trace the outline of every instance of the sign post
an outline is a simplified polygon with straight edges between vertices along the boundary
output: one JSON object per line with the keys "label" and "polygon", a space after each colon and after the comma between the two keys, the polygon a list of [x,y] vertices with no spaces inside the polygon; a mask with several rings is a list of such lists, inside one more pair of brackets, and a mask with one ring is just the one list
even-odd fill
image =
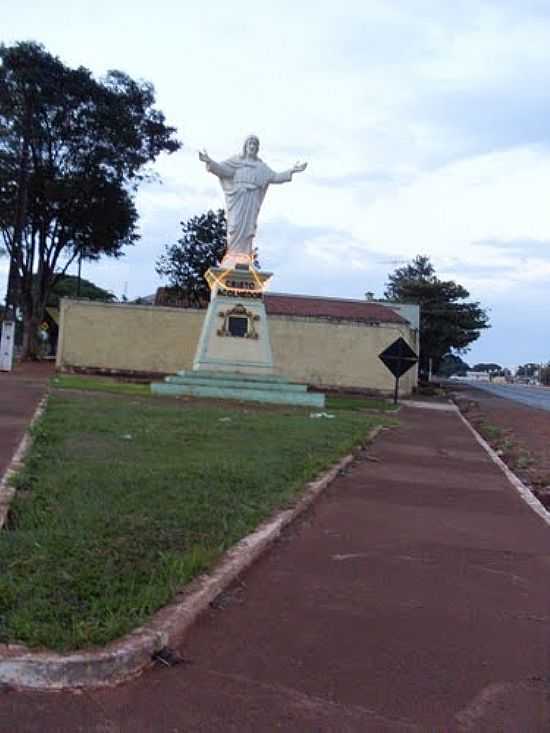
{"label": "sign post", "polygon": [[394,400],[394,404],[397,404],[398,398],[399,382],[399,378],[417,363],[418,359],[417,355],[402,337],[400,337],[379,354],[379,358],[395,377]]}

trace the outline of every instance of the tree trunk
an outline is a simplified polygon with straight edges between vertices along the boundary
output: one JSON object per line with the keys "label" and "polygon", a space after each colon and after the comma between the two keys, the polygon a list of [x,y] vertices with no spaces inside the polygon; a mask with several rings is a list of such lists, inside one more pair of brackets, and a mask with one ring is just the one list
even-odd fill
{"label": "tree trunk", "polygon": [[23,327],[22,360],[38,360],[41,356],[42,342],[39,336],[39,328],[44,318],[46,297],[42,290],[40,280],[37,274],[31,287],[31,294],[26,298],[23,309]]}
{"label": "tree trunk", "polygon": [[23,321],[22,360],[38,360],[40,356],[40,343],[38,335],[38,329],[41,322],[41,318],[38,318],[36,314],[31,312],[25,311]]}
{"label": "tree trunk", "polygon": [[421,381],[427,381],[429,376],[429,355],[421,350],[419,364],[419,377]]}
{"label": "tree trunk", "polygon": [[18,173],[17,186],[17,193],[15,205],[13,237],[11,250],[10,265],[6,303],[6,320],[15,320],[20,293],[19,280],[19,274],[22,262],[22,242],[26,221],[27,208],[30,154],[30,141],[32,130],[32,103],[27,99],[25,112],[23,136],[21,144],[21,154]]}

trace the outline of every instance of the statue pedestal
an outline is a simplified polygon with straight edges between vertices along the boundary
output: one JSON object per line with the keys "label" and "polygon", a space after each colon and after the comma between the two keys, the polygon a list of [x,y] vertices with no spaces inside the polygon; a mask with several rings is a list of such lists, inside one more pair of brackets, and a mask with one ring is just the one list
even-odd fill
{"label": "statue pedestal", "polygon": [[263,299],[263,291],[272,274],[242,267],[228,270],[220,268],[209,268],[206,278],[211,288],[211,299],[203,325],[193,365],[193,370],[210,370],[255,375],[273,375],[273,363],[267,316]]}
{"label": "statue pedestal", "polygon": [[263,291],[272,274],[256,271],[251,267],[238,265],[232,269],[210,268],[205,276],[211,288],[211,301],[206,314],[195,357],[192,371],[182,371],[165,379],[164,383],[152,383],[152,393],[170,395],[187,395],[225,399],[232,399],[323,408],[325,404],[325,394],[307,392],[307,385],[290,383],[287,379],[274,373],[267,315],[263,299]]}

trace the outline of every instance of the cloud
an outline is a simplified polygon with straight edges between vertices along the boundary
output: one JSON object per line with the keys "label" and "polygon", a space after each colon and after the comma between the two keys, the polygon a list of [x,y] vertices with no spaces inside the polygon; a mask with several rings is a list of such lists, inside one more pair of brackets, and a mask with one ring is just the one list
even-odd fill
{"label": "cloud", "polygon": [[321,187],[348,188],[355,185],[363,186],[368,185],[374,185],[378,187],[389,184],[393,185],[405,183],[406,181],[390,175],[382,170],[377,171],[361,171],[353,174],[328,176],[322,177],[313,175],[311,179],[314,184]]}
{"label": "cloud", "polygon": [[491,239],[472,243],[473,245],[504,251],[502,252],[520,256],[522,260],[530,257],[546,259],[550,259],[550,239],[544,240],[519,239],[501,240]]}
{"label": "cloud", "polygon": [[[102,285],[121,293],[126,282],[129,297],[151,293],[158,282],[153,266],[165,243],[177,241],[181,220],[224,205],[219,183],[198,160],[197,151],[204,146],[216,160],[239,152],[244,136],[253,131],[262,139],[261,155],[274,170],[288,169],[297,159],[309,161],[309,168],[289,184],[270,188],[260,215],[258,238],[261,263],[275,272],[274,288],[292,292],[361,297],[366,289],[381,294],[387,273],[422,251],[430,255],[440,276],[456,279],[470,290],[472,297],[493,308],[496,327],[474,347],[506,348],[508,303],[521,303],[525,339],[547,300],[550,227],[547,196],[550,189],[550,147],[546,121],[550,115],[549,89],[550,6],[538,0],[413,0],[397,3],[375,0],[338,4],[324,0],[299,4],[283,0],[267,10],[255,2],[212,0],[207,9],[193,2],[178,6],[159,0],[154,14],[143,0],[58,2],[57,18],[45,3],[33,0],[4,9],[2,39],[9,43],[22,38],[36,37],[68,64],[89,66],[98,75],[113,67],[155,82],[159,107],[179,130],[185,148],[174,156],[162,156],[156,164],[164,183],[143,185],[137,199],[142,240],[121,259],[86,265],[86,271]],[[0,286],[7,267],[0,259]]]}
{"label": "cloud", "polygon": [[444,92],[419,99],[417,114],[429,126],[437,129],[438,134],[456,140],[456,148],[448,158],[505,150],[519,145],[550,144],[550,133],[547,122],[550,115],[550,101],[546,92],[550,82],[550,73],[545,80],[518,83],[517,87],[501,89]]}

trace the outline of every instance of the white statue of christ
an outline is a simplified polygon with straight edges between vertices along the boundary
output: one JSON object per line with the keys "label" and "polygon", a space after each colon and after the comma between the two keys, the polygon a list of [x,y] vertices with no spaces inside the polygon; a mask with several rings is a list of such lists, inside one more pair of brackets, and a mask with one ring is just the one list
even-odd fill
{"label": "white statue of christ", "polygon": [[206,151],[199,152],[199,159],[206,164],[207,170],[217,176],[220,180],[225,197],[227,222],[227,248],[222,263],[222,267],[233,267],[237,264],[250,264],[254,258],[254,250],[253,243],[256,231],[258,215],[269,185],[292,181],[292,174],[306,170],[307,163],[296,163],[294,167],[281,173],[274,172],[258,157],[259,147],[259,138],[252,135],[245,140],[242,153],[219,163],[211,159]]}

